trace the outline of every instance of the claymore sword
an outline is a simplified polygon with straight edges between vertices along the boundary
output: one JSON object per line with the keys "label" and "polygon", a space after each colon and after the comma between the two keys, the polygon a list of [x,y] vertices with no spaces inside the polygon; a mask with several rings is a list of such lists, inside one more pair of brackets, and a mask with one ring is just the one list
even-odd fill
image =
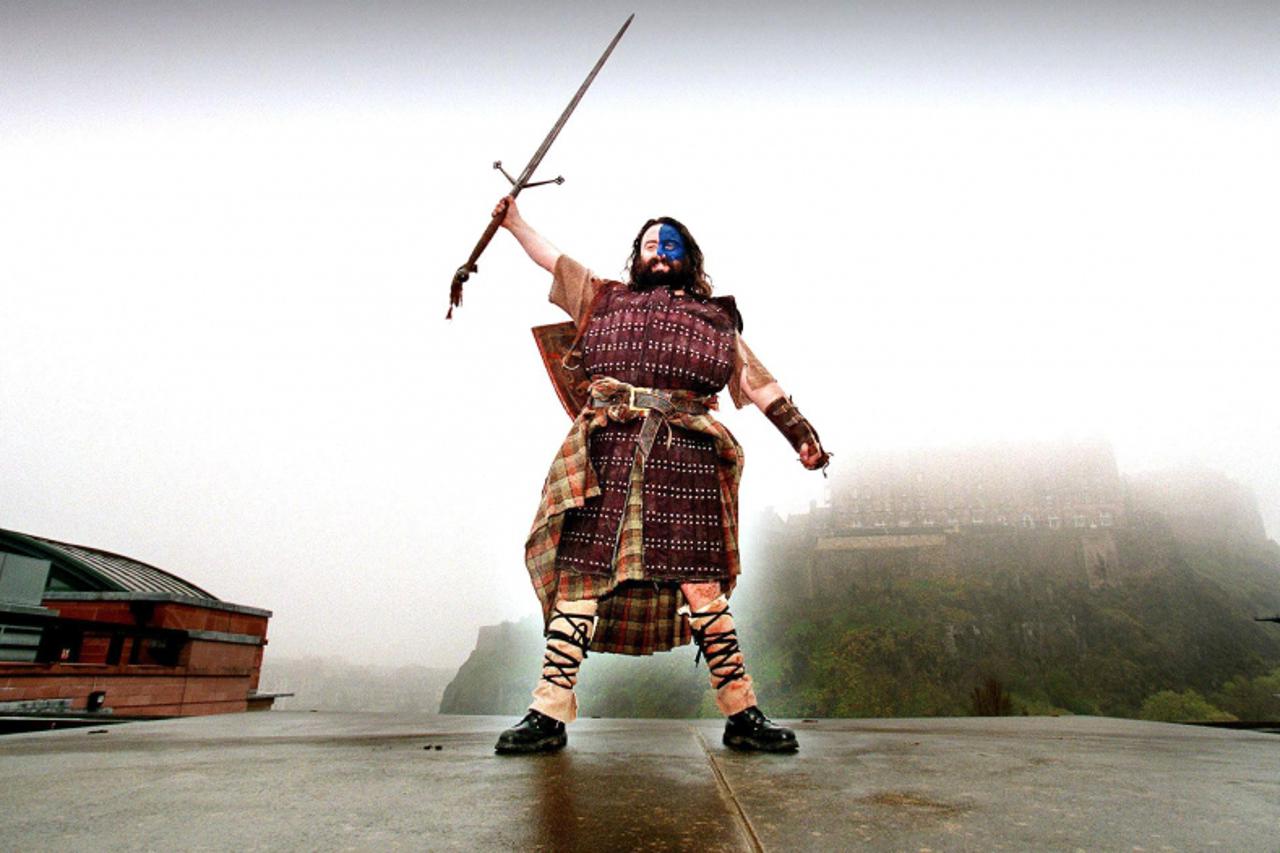
{"label": "claymore sword", "polygon": [[[529,182],[534,172],[559,134],[583,96],[607,60],[634,18],[634,12],[627,19],[609,44],[520,175],[514,179],[503,169],[501,161],[494,162],[493,167],[498,170],[512,183],[512,190],[507,194],[514,198],[525,188],[550,183],[562,184],[565,178],[561,177],[545,181]],[[478,271],[476,262],[496,233],[505,214],[505,206],[494,215],[465,263],[457,269],[453,278],[450,293],[450,306],[445,319],[451,319],[454,306],[461,305],[463,285],[473,273]]]}

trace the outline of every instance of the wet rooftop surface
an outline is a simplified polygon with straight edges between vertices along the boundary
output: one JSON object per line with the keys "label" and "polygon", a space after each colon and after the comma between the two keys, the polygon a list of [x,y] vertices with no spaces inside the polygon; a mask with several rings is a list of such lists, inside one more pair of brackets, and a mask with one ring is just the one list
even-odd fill
{"label": "wet rooftop surface", "polygon": [[491,749],[507,718],[416,715],[265,712],[20,734],[0,739],[0,849],[94,849],[819,850],[1280,850],[1280,737],[1276,735],[1089,717],[793,721],[802,745],[798,755],[755,755],[730,752],[720,745],[721,724],[712,720],[581,720],[570,727],[569,747],[553,755],[498,757]]}

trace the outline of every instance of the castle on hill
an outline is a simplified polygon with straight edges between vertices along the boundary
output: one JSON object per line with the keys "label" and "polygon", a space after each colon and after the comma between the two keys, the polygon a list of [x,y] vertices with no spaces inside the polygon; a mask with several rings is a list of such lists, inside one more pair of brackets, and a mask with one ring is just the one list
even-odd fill
{"label": "castle on hill", "polygon": [[833,477],[829,502],[786,521],[784,539],[794,551],[791,563],[811,596],[838,588],[853,578],[989,574],[1031,570],[1080,581],[1095,589],[1115,585],[1122,575],[1155,570],[1133,547],[1153,524],[1164,526],[1173,534],[1202,540],[1267,541],[1256,499],[1246,488],[1213,471],[1197,469],[1122,476],[1110,445],[1102,441],[918,450],[870,455],[852,460]]}
{"label": "castle on hill", "polygon": [[1076,444],[1026,445],[955,450],[924,450],[875,456],[856,461],[832,483],[829,524],[842,532],[899,530],[903,529],[979,531],[986,527],[1033,529],[1110,528],[1125,524],[1124,490],[1113,453],[1108,444],[1096,442]]}

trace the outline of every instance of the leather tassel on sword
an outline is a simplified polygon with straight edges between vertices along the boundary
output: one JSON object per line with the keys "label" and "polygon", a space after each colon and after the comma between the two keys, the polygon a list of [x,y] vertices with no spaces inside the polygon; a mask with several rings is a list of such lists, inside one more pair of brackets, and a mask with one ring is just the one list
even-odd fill
{"label": "leather tassel on sword", "polygon": [[[511,182],[512,188],[508,195],[514,198],[525,188],[551,183],[562,184],[565,178],[559,176],[551,180],[531,182],[532,176],[585,93],[605,63],[635,17],[633,12],[627,19],[609,44],[520,175],[514,179],[503,169],[501,161],[494,162],[493,167],[498,170]],[[458,268],[453,277],[450,293],[450,306],[445,319],[451,319],[454,307],[461,304],[463,284],[478,270],[476,263],[500,226],[505,210],[505,206],[494,214],[489,224],[464,264]]]}

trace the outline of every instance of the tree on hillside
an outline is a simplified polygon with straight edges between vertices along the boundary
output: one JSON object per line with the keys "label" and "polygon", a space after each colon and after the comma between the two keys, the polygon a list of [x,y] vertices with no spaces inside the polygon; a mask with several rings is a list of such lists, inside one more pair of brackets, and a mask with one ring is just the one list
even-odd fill
{"label": "tree on hillside", "polygon": [[1236,720],[1234,716],[1212,705],[1194,690],[1189,689],[1181,693],[1169,690],[1161,691],[1149,697],[1144,701],[1139,714],[1139,718],[1145,720],[1169,722],[1211,722]]}
{"label": "tree on hillside", "polygon": [[1218,705],[1239,719],[1253,721],[1273,721],[1280,720],[1280,667],[1267,674],[1251,679],[1242,676],[1237,676],[1224,684],[1215,698]]}

